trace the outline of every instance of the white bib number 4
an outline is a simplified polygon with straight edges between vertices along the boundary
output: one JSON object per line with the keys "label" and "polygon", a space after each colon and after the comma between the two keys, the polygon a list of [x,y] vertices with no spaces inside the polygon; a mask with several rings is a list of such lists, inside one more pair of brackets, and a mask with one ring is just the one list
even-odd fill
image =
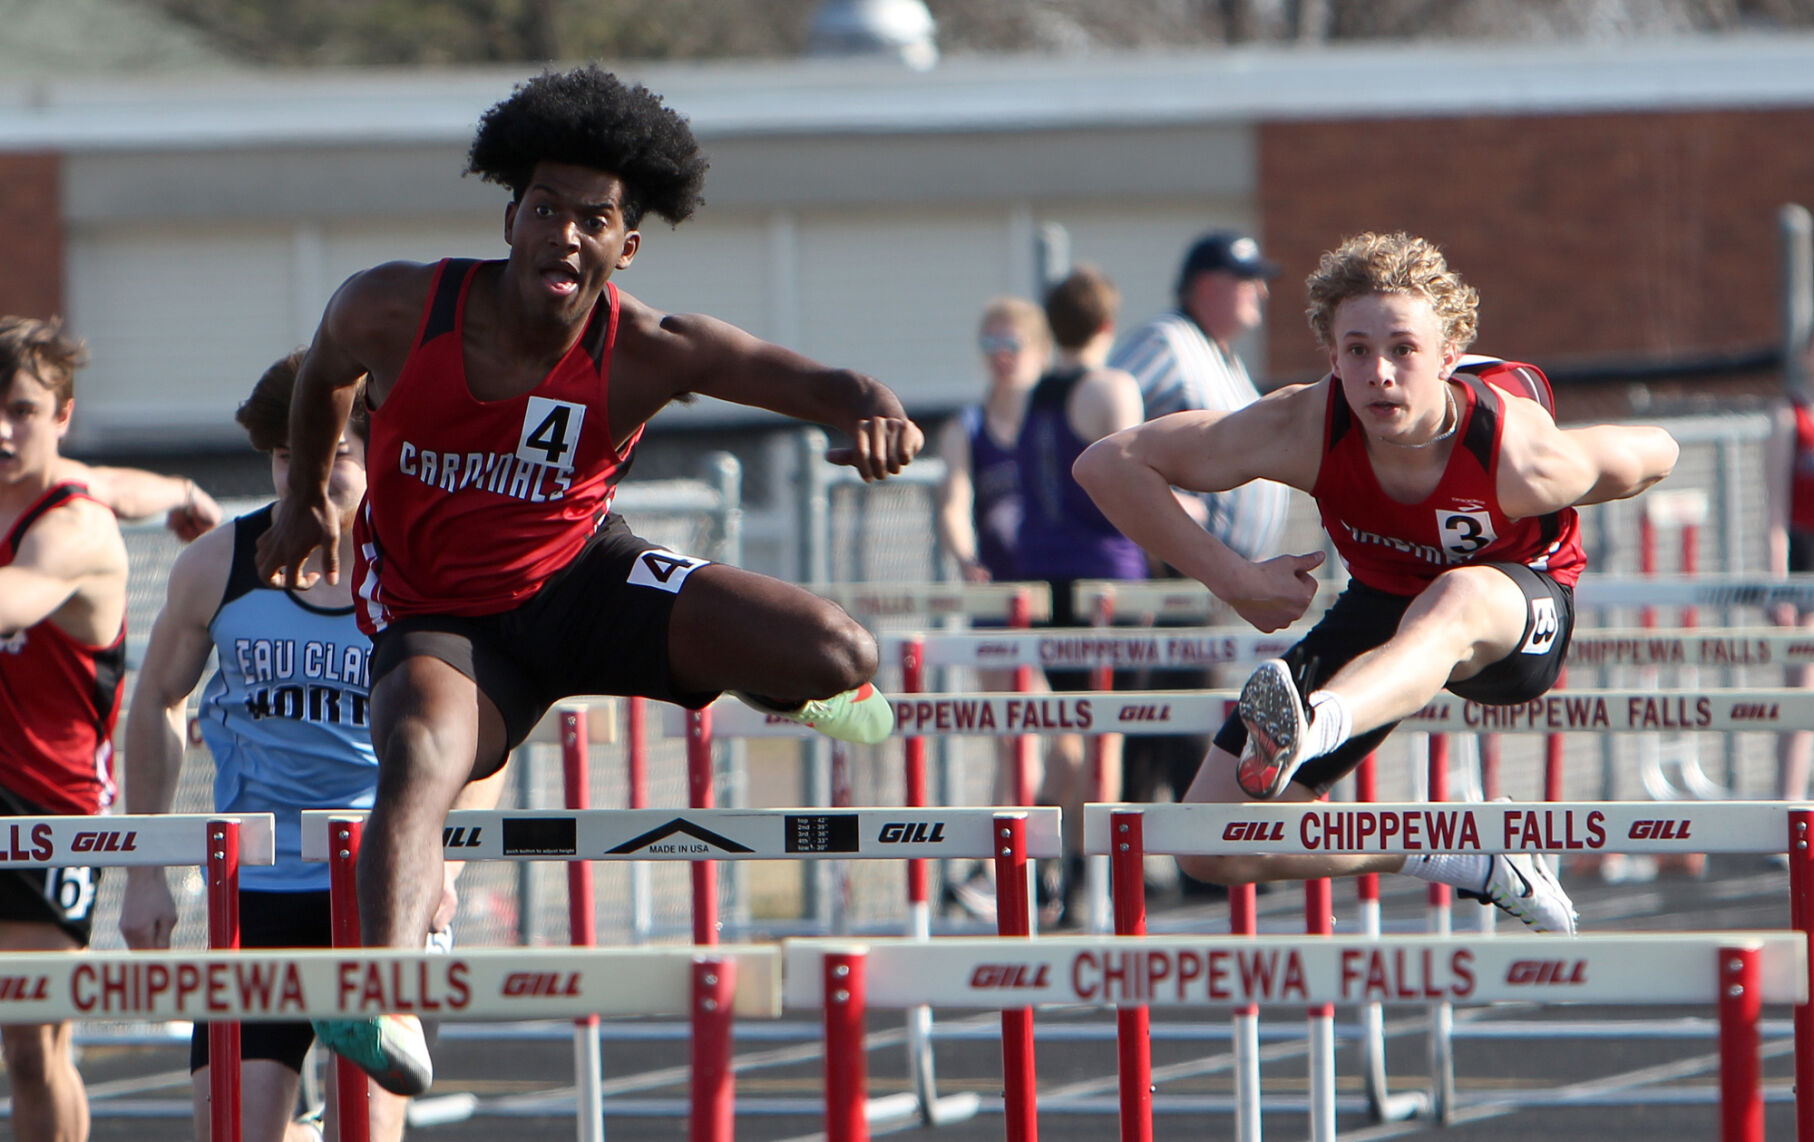
{"label": "white bib number 4", "polygon": [[664,549],[651,549],[637,556],[627,580],[632,585],[647,587],[678,594],[686,578],[697,568],[709,564],[709,560],[675,553]]}
{"label": "white bib number 4", "polygon": [[563,471],[571,471],[574,467],[586,408],[583,404],[553,400],[544,397],[530,396],[527,402],[516,454],[519,459]]}

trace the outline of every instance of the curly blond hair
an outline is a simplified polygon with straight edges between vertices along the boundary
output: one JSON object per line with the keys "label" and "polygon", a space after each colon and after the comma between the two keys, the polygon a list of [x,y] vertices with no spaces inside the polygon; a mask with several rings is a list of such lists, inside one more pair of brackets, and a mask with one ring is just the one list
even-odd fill
{"label": "curly blond hair", "polygon": [[1400,232],[1383,235],[1369,232],[1347,238],[1338,248],[1324,253],[1317,268],[1306,280],[1309,304],[1305,313],[1315,337],[1324,348],[1333,348],[1332,324],[1337,307],[1348,300],[1373,294],[1404,294],[1428,299],[1441,323],[1445,344],[1464,351],[1477,336],[1478,293],[1448,267],[1439,247],[1425,239]]}

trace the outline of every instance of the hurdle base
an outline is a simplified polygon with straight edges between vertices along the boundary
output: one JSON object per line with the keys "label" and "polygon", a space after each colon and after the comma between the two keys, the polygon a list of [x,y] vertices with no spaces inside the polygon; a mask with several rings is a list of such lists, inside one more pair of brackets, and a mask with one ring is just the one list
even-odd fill
{"label": "hurdle base", "polygon": [[921,1104],[916,1100],[916,1108],[925,1126],[945,1126],[967,1121],[978,1116],[983,1108],[980,1096],[973,1092],[960,1092],[939,1097],[926,1104]]}
{"label": "hurdle base", "polygon": [[1369,1099],[1370,1116],[1377,1123],[1401,1122],[1430,1115],[1431,1101],[1427,1091],[1407,1091],[1388,1095],[1382,1099]]}
{"label": "hurdle base", "polygon": [[920,1101],[917,1095],[911,1092],[901,1092],[895,1094],[870,1098],[865,1102],[864,1115],[867,1123],[886,1122],[920,1116]]}
{"label": "hurdle base", "polygon": [[441,1096],[422,1097],[411,1100],[406,1110],[406,1124],[413,1128],[424,1128],[466,1121],[474,1117],[480,1106],[478,1098],[470,1093],[463,1092]]}

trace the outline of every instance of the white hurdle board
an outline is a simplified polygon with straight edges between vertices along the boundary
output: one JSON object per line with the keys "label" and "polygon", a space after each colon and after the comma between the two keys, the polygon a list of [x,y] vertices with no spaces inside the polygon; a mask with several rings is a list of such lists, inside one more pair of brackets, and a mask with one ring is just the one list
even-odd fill
{"label": "white hurdle board", "polygon": [[1091,803],[1084,808],[1084,848],[1090,855],[1113,852],[1112,816],[1118,812],[1140,812],[1143,851],[1156,854],[1581,853],[1783,853],[1789,850],[1789,812],[1814,805],[1775,801],[1682,802],[1497,802],[1378,802],[1133,804]]}
{"label": "white hurdle board", "polygon": [[112,867],[204,865],[208,857],[207,825],[212,821],[229,820],[239,822],[239,862],[243,865],[270,865],[274,863],[274,819],[268,814],[72,815],[0,818],[0,866],[13,868],[81,866]]}
{"label": "white hurdle board", "polygon": [[[448,813],[443,831],[444,855],[461,860],[692,860],[986,858],[995,856],[995,816],[1005,811],[991,807],[826,809],[809,807],[768,809],[510,810],[461,810]],[[1030,858],[1061,856],[1060,809],[1047,807],[1007,810],[1026,819],[1025,844]],[[328,825],[331,820],[365,817],[358,811],[306,810],[302,822],[302,857],[313,862],[328,860]]]}
{"label": "white hurdle board", "polygon": [[[1577,609],[1687,606],[1768,608],[1787,603],[1805,609],[1814,608],[1814,574],[1806,573],[1778,577],[1738,574],[1716,574],[1637,576],[1601,575],[1588,572],[1574,589]],[[1099,599],[1110,599],[1118,616],[1147,616],[1178,620],[1203,620],[1218,605],[1205,586],[1176,580],[1123,581],[1079,580],[1073,586],[1076,614],[1094,614]],[[1318,595],[1327,601],[1340,585],[1322,580]]]}
{"label": "white hurdle board", "polygon": [[971,584],[939,582],[821,582],[805,584],[805,590],[836,603],[862,620],[899,616],[960,617],[1006,622],[1014,597],[1024,594],[1028,597],[1030,621],[1047,621],[1051,615],[1050,586],[1044,582]]}
{"label": "white hurdle board", "polygon": [[[1238,627],[1181,627],[1142,629],[1081,627],[1032,630],[932,631],[917,633],[885,632],[877,636],[884,662],[896,662],[910,640],[921,643],[923,665],[1001,668],[1024,665],[1056,669],[1202,668],[1226,665],[1247,665],[1283,655],[1305,631],[1296,628],[1269,635]],[[1576,628],[1565,662],[1580,667],[1685,666],[1734,667],[1814,664],[1814,637],[1796,628],[1763,627],[1757,628]]]}
{"label": "white hurdle board", "polygon": [[1720,994],[1716,957],[1722,948],[1753,947],[1759,950],[1759,980],[1764,1003],[1795,1004],[1807,1002],[1806,939],[1796,931],[1736,931],[1693,934],[1593,934],[1570,938],[1536,935],[1481,937],[1399,936],[1348,938],[1284,935],[1249,937],[1048,937],[1021,941],[943,938],[936,941],[793,939],[784,942],[784,998],[787,1008],[823,1008],[823,957],[828,953],[866,952],[865,1001],[870,1008],[902,1008],[923,1004],[977,1008],[1031,1007],[1058,1004],[1218,1007],[1246,1005],[1489,1003],[1506,1001],[1614,1004],[1715,1004]]}
{"label": "white hurdle board", "polygon": [[617,1016],[688,1013],[691,1007],[693,963],[704,958],[736,962],[734,1014],[772,1019],[780,1014],[781,956],[775,946],[684,946],[632,948],[510,948],[463,950],[450,954],[381,949],[207,952],[0,953],[0,970],[8,981],[7,1018],[27,1023],[73,1020],[146,1020],[197,1019],[290,1020],[396,1013],[465,1020],[523,1020],[594,1014]]}
{"label": "white hurdle board", "polygon": [[[1814,730],[1814,691],[1792,688],[1752,689],[1685,689],[1555,690],[1527,702],[1507,706],[1485,705],[1444,692],[1400,724],[1402,729],[1431,732],[1502,733],[1714,732]],[[1215,732],[1233,710],[1238,692],[1191,690],[1045,693],[931,693],[891,695],[897,735],[1135,734],[1140,735]],[[814,730],[726,697],[711,706],[713,735],[724,738],[808,737]],[[673,737],[685,736],[688,714],[677,707],[665,706],[662,732]]]}

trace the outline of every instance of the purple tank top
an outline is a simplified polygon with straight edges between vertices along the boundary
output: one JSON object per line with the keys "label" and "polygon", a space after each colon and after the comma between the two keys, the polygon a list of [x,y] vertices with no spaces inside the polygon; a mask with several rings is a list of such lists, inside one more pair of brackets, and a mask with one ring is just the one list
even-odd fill
{"label": "purple tank top", "polygon": [[1106,518],[1071,474],[1072,465],[1087,445],[1071,428],[1065,415],[1069,396],[1085,372],[1074,367],[1048,372],[1034,389],[1017,447],[1024,507],[1019,539],[1020,574],[1025,578],[1055,580],[1084,579],[1144,579],[1148,573],[1145,555],[1135,543],[1121,534]]}
{"label": "purple tank top", "polygon": [[973,491],[972,517],[976,540],[978,562],[987,568],[995,581],[1006,582],[1017,580],[1019,572],[1016,556],[1022,513],[1018,460],[1015,450],[999,446],[986,428],[986,419],[982,406],[970,406],[962,411],[963,423],[969,442]]}

